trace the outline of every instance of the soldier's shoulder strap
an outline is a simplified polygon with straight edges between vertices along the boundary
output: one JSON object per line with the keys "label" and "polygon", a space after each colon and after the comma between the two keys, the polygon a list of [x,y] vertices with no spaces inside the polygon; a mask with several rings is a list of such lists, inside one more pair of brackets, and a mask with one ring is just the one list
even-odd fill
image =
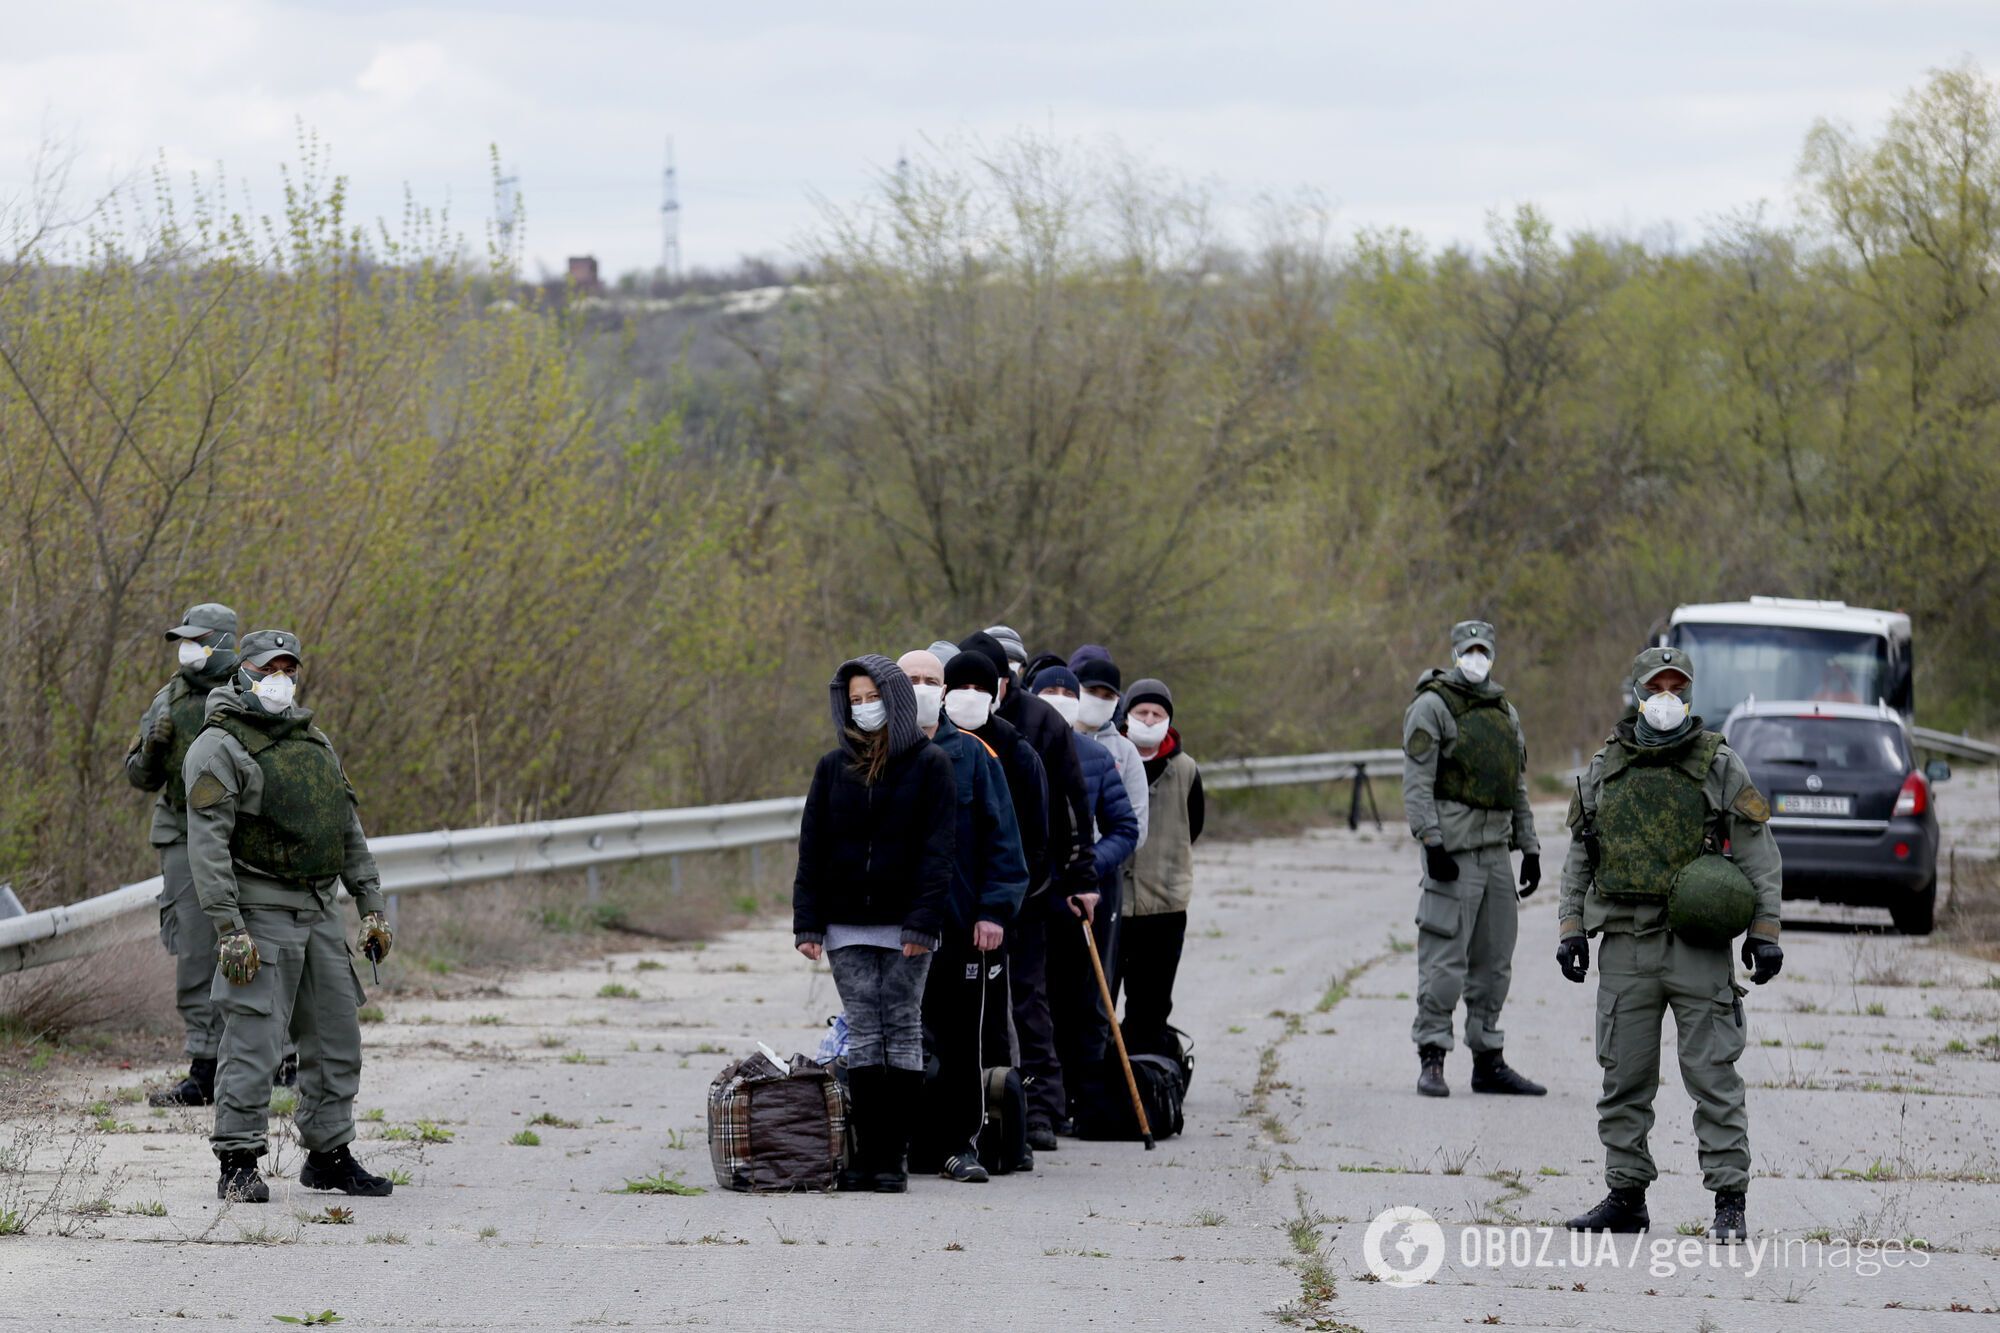
{"label": "soldier's shoulder strap", "polygon": [[277,738],[249,724],[235,714],[220,711],[210,713],[205,722],[203,729],[220,731],[234,738],[253,757],[277,742]]}

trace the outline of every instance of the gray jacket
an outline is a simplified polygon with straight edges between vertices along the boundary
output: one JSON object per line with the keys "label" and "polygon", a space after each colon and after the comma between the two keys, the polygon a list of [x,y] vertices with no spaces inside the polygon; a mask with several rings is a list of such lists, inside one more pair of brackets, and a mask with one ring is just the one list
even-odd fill
{"label": "gray jacket", "polygon": [[[1414,837],[1428,845],[1439,845],[1452,853],[1506,845],[1525,853],[1539,853],[1526,779],[1526,749],[1517,713],[1510,702],[1506,707],[1521,754],[1521,772],[1511,810],[1480,809],[1434,796],[1439,759],[1454,752],[1458,734],[1457,723],[1443,699],[1433,689],[1420,692],[1406,710],[1403,733],[1403,793],[1407,819]],[[1444,675],[1463,683],[1455,667]],[[1489,681],[1485,684],[1496,694],[1501,688]]]}
{"label": "gray jacket", "polygon": [[1114,722],[1107,722],[1093,737],[1111,752],[1137,822],[1138,833],[1135,851],[1145,845],[1149,832],[1149,787],[1144,762],[1134,744],[1118,730]]}

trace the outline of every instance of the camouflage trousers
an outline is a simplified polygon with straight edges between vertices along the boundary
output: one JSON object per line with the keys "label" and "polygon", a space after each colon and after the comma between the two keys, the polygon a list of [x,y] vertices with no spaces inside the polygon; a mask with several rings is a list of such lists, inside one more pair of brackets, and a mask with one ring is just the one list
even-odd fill
{"label": "camouflage trousers", "polygon": [[216,972],[211,995],[225,1016],[216,1081],[216,1119],[211,1145],[218,1156],[235,1151],[265,1153],[271,1088],[288,1036],[297,1043],[299,1065],[294,1125],[308,1151],[329,1151],[354,1139],[353,1102],[358,1093],[361,1064],[361,1039],[358,1010],[365,997],[342,924],[333,911],[316,907],[300,910],[248,907],[241,913],[262,962],[252,982],[238,987]]}
{"label": "camouflage trousers", "polygon": [[1606,1151],[1606,1180],[1612,1188],[1646,1187],[1658,1174],[1647,1145],[1659,1079],[1662,1022],[1669,1008],[1675,1019],[1682,1084],[1694,1103],[1693,1123],[1705,1187],[1712,1191],[1743,1191],[1749,1179],[1748,1120],[1744,1081],[1735,1066],[1745,1047],[1746,1027],[1741,988],[1734,980],[1728,948],[1697,947],[1660,930],[1644,935],[1608,931],[1599,937],[1596,1053],[1605,1075],[1598,1105],[1600,1137]]}
{"label": "camouflage trousers", "polygon": [[1452,1049],[1454,1016],[1462,997],[1466,1009],[1465,1036],[1467,1048],[1476,1053],[1502,1050],[1505,1041],[1498,1020],[1510,989],[1512,957],[1518,935],[1518,911],[1510,855],[1504,844],[1452,853],[1459,872],[1457,880],[1443,883],[1424,876],[1416,916],[1418,973],[1417,1012],[1411,1031],[1414,1044]]}
{"label": "camouflage trousers", "polygon": [[222,1013],[210,998],[217,965],[217,937],[214,925],[200,907],[191,873],[187,843],[183,841],[159,848],[163,886],[159,899],[162,946],[175,958],[176,1005],[184,1028],[186,1054],[192,1059],[215,1059],[218,1053],[223,1026]]}

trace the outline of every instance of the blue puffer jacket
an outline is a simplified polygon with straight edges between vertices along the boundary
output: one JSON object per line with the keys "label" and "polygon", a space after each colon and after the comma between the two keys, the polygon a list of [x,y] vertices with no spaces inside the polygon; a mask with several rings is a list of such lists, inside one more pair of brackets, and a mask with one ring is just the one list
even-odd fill
{"label": "blue puffer jacket", "polygon": [[1085,777],[1087,801],[1096,829],[1094,864],[1101,893],[1117,894],[1119,870],[1136,849],[1138,838],[1138,823],[1111,751],[1093,738],[1073,733],[1074,746]]}

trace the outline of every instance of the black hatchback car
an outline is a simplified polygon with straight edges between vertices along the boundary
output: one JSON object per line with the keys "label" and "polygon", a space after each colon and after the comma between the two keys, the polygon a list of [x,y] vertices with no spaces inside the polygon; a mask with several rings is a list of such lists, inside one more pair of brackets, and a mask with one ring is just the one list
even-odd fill
{"label": "black hatchback car", "polygon": [[1732,710],[1722,729],[1729,744],[1740,756],[1772,809],[1771,826],[1783,857],[1784,897],[1887,908],[1899,932],[1918,935],[1931,933],[1934,918],[1939,835],[1932,788],[1951,774],[1941,759],[1921,769],[1915,764],[1907,727],[1900,715],[1885,706],[1822,702],[1767,702],[1752,700]]}

